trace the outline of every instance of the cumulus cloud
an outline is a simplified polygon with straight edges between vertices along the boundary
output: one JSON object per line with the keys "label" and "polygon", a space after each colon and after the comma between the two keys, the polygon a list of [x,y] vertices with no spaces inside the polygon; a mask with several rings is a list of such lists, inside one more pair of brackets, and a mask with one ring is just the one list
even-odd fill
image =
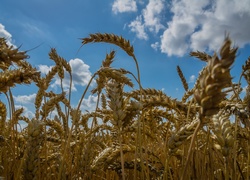
{"label": "cumulus cloud", "polygon": [[7,30],[6,30],[4,25],[0,23],[0,37],[2,37],[6,39],[9,46],[10,45],[14,45],[10,42],[12,42],[12,38],[11,40],[12,36]]}
{"label": "cumulus cloud", "polygon": [[137,11],[137,7],[136,2],[135,0],[115,0],[112,6],[112,10],[115,14],[120,13],[129,12],[133,12]]}
{"label": "cumulus cloud", "polygon": [[[158,34],[159,32],[160,46],[161,52],[166,54],[169,56],[182,56],[191,51],[215,51],[219,49],[227,33],[228,33],[234,42],[234,44],[240,47],[243,47],[250,42],[250,9],[250,0],[242,0],[241,2],[234,0],[229,1],[227,0],[219,0],[215,1],[211,0],[204,0],[200,1],[192,0],[172,0],[169,4],[162,0],[150,0],[146,3],[142,4],[140,2],[140,6],[144,6],[141,12],[135,19],[130,22],[128,26],[132,32],[136,34],[137,38],[145,40],[149,40],[149,33]],[[151,44],[152,48],[156,49],[156,44]],[[171,13],[162,13],[166,10]],[[170,16],[166,16],[166,14],[171,14]]]}
{"label": "cumulus cloud", "polygon": [[160,17],[161,16],[159,16],[164,8],[164,4],[162,0],[149,0],[149,2],[145,9],[144,9],[142,13],[144,18],[145,24],[145,25],[149,30],[149,31],[153,32],[158,33],[160,29],[164,28],[165,27],[161,24]]}
{"label": "cumulus cloud", "polygon": [[36,94],[34,93],[35,94],[27,95],[22,95],[14,96],[14,98],[15,102],[19,103],[24,104],[34,103],[35,101]]}
{"label": "cumulus cloud", "polygon": [[[72,72],[72,79],[73,77],[72,90],[75,91],[76,91],[76,85],[85,86],[89,83],[89,81],[91,78],[92,74],[89,69],[90,68],[89,65],[85,64],[81,59],[77,58],[75,59],[71,59],[69,62],[70,66],[71,64]],[[65,73],[65,76],[62,82],[63,83],[63,87],[67,89],[70,87],[70,77],[68,73]],[[46,74],[50,71],[53,66],[41,65],[39,65],[38,68],[41,73]],[[51,85],[52,88],[56,88],[61,86],[61,81],[59,77],[57,76],[56,75],[55,80]]]}
{"label": "cumulus cloud", "polygon": [[164,8],[164,5],[163,0],[149,0],[149,2],[146,7],[142,10],[142,14],[136,17],[136,19],[131,22],[128,27],[132,30],[131,31],[136,33],[137,38],[147,40],[148,38],[146,31],[149,31],[153,33],[158,33],[160,29],[163,29],[164,27],[161,23],[160,15],[162,12]]}
{"label": "cumulus cloud", "polygon": [[71,64],[72,69],[72,73],[74,84],[84,86],[88,84],[90,79],[91,79],[92,74],[89,69],[90,67],[90,66],[84,63],[81,59],[77,58],[75,59],[73,59],[69,61],[70,66]]}
{"label": "cumulus cloud", "polygon": [[161,38],[161,52],[168,54],[170,56],[174,55],[178,56],[182,56],[190,50],[198,50],[202,51],[207,50],[213,51],[218,49],[223,41],[225,33],[229,33],[231,38],[234,40],[236,45],[242,47],[250,42],[250,33],[249,35],[250,27],[250,0],[243,0],[239,2],[235,0],[230,1],[224,0],[213,1],[209,0],[198,1],[190,0],[173,0],[170,11],[174,14],[171,21],[167,22],[167,26]]}
{"label": "cumulus cloud", "polygon": [[142,22],[142,16],[139,16],[127,26],[132,29],[131,30],[131,31],[136,33],[137,38],[147,40],[148,38],[148,36],[145,31],[145,26]]}

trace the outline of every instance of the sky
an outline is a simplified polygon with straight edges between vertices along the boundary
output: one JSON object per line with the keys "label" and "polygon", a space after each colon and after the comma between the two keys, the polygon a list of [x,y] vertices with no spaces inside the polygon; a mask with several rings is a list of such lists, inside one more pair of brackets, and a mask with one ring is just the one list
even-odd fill
{"label": "sky", "polygon": [[[179,99],[185,92],[175,66],[180,66],[187,80],[190,89],[192,88],[200,70],[207,64],[189,56],[190,51],[204,51],[211,54],[218,51],[227,33],[231,36],[234,45],[239,47],[237,59],[232,69],[233,82],[238,82],[242,66],[250,54],[250,0],[133,0],[49,0],[27,0],[23,1],[13,0],[2,0],[0,7],[0,37],[5,37],[9,43],[27,52],[30,57],[28,61],[40,71],[44,77],[54,64],[49,58],[48,54],[51,48],[56,48],[59,55],[65,58],[73,68],[73,95],[72,104],[76,105],[91,77],[100,67],[105,55],[111,51],[116,49],[116,56],[113,68],[124,68],[136,74],[136,67],[134,61],[118,47],[104,43],[94,44],[88,44],[81,47],[81,38],[87,37],[92,33],[112,33],[123,36],[133,45],[140,69],[142,86],[146,88],[153,88],[164,91],[169,96]],[[14,100],[17,108],[23,107],[26,115],[30,117],[34,116],[34,104],[37,88],[33,85],[22,85],[13,89]],[[82,104],[82,110],[94,110],[97,96],[88,93]],[[57,76],[50,86],[54,92],[60,92],[60,82]],[[69,88],[69,76],[65,74],[64,87]],[[95,82],[92,82],[90,89],[95,88]],[[6,100],[4,95],[0,95],[1,100]]]}

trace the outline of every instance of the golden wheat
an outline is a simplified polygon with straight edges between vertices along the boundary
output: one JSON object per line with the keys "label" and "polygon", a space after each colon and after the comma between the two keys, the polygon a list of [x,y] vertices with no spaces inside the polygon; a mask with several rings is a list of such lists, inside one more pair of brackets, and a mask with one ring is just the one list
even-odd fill
{"label": "golden wheat", "polygon": [[[210,55],[200,51],[189,53],[208,64],[199,73],[195,84],[190,90],[181,69],[177,65],[177,70],[186,91],[181,100],[176,99],[159,90],[152,88],[143,88],[140,82],[139,67],[134,54],[133,46],[121,36],[97,33],[81,40],[83,45],[93,42],[98,42],[110,43],[118,46],[134,59],[137,67],[138,77],[128,70],[111,67],[116,55],[115,49],[109,52],[101,63],[101,67],[92,77],[83,94],[77,108],[70,101],[71,91],[70,89],[67,97],[62,82],[65,71],[70,75],[72,84],[72,70],[70,64],[57,53],[56,49],[52,48],[48,56],[56,63],[44,77],[25,60],[29,57],[26,52],[8,45],[5,39],[0,38],[0,91],[1,95],[0,108],[0,177],[8,179],[166,179],[248,179],[250,175],[250,123],[249,119],[250,109],[250,100],[249,87],[250,83],[249,58],[244,63],[238,84],[233,84],[230,73],[231,67],[236,58],[237,48],[231,48],[232,41],[227,37],[218,54]],[[37,85],[37,92],[34,104],[35,110],[35,118],[25,116],[23,108],[15,109],[15,102],[11,91],[18,84],[32,84]],[[84,112],[80,109],[81,103],[87,92],[97,93],[96,109],[91,112]],[[50,91],[50,85],[57,74],[61,80],[61,92],[57,93]],[[241,83],[242,76],[247,80],[247,92],[243,96],[239,95],[242,90]],[[89,90],[90,86],[95,77],[96,86]],[[26,127],[20,126],[21,121],[27,123]],[[134,82],[139,86],[137,90],[134,86]],[[133,80],[129,76],[133,76]]]}

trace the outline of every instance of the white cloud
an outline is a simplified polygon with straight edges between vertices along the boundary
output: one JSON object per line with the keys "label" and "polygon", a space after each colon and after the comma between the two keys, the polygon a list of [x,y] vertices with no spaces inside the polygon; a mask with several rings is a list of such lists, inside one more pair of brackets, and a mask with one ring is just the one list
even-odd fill
{"label": "white cloud", "polygon": [[129,12],[133,12],[137,11],[137,7],[136,2],[135,0],[115,0],[112,6],[112,10],[115,14],[120,13]]}
{"label": "white cloud", "polygon": [[242,92],[245,93],[246,93],[247,87],[249,86],[244,86]]}
{"label": "white cloud", "polygon": [[[89,69],[90,68],[89,65],[85,64],[81,59],[75,58],[77,59],[71,59],[69,62],[70,65],[72,69],[72,75],[73,81],[72,86],[72,90],[75,91],[77,90],[75,86],[75,85],[86,86],[89,82],[92,76],[92,74]],[[65,73],[65,74],[64,78],[62,82],[65,89],[65,90],[69,89],[70,85],[70,77],[68,73]],[[43,74],[46,74],[51,70],[52,66],[43,65],[39,65],[38,68]],[[61,81],[59,77],[57,76],[55,76],[55,83],[54,81],[51,85],[52,88],[56,88],[61,86]]]}
{"label": "white cloud", "polygon": [[145,26],[142,22],[142,16],[138,16],[137,18],[128,25],[128,27],[130,27],[132,32],[135,32],[137,37],[140,39],[142,39],[147,40],[148,38],[148,36],[145,31]]}
{"label": "white cloud", "polygon": [[18,103],[25,104],[34,103],[35,102],[36,94],[34,93],[35,94],[27,95],[22,95],[14,96],[14,100]]}
{"label": "white cloud", "polygon": [[7,39],[11,38],[12,36],[5,28],[5,26],[0,23],[0,37],[3,37]]}
{"label": "white cloud", "polygon": [[145,9],[144,9],[142,13],[144,18],[145,24],[145,25],[149,30],[149,31],[153,32],[158,33],[160,29],[162,29],[165,27],[161,24],[160,19],[160,17],[159,16],[164,8],[164,4],[162,0],[149,0],[149,2]]}
{"label": "white cloud", "polygon": [[95,110],[96,109],[97,97],[98,96],[91,95],[90,94],[86,100],[86,98],[84,99],[83,100],[81,105],[80,108],[83,112],[87,110],[88,111],[90,112]]}
{"label": "white cloud", "polygon": [[137,16],[136,19],[131,22],[128,27],[132,30],[131,31],[136,33],[137,38],[147,40],[148,38],[146,31],[149,31],[153,33],[158,33],[160,29],[164,29],[164,27],[161,23],[161,20],[160,15],[162,12],[164,8],[164,5],[163,0],[149,0],[149,2],[145,8],[142,11],[141,15]]}
{"label": "white cloud", "polygon": [[229,1],[225,0],[219,0],[215,1],[207,0],[200,1],[190,0],[172,0],[171,12],[173,13],[172,21],[167,22],[168,27],[164,32],[161,41],[161,51],[171,56],[173,55],[182,56],[190,50],[201,50],[199,51],[209,50],[213,51],[219,48],[224,38],[225,32],[229,33],[231,38],[235,40],[235,44],[241,47],[250,42],[250,33],[249,35],[250,27],[250,0],[242,0],[241,2],[234,0]]}
{"label": "white cloud", "polygon": [[158,50],[160,46],[159,42],[155,42],[154,44],[151,44],[151,46],[156,52]]}
{"label": "white cloud", "polygon": [[52,66],[42,65],[38,65],[38,67],[39,71],[43,74],[47,74],[52,68]]}
{"label": "white cloud", "polygon": [[76,59],[72,59],[69,61],[69,65],[70,63],[72,69],[72,73],[74,84],[84,86],[88,84],[90,79],[91,79],[92,75],[92,74],[89,69],[90,67],[90,66],[84,63],[81,59],[77,58]]}
{"label": "white cloud", "polygon": [[7,30],[6,30],[4,25],[0,23],[0,37],[2,37],[6,39],[7,40],[7,44],[9,45],[13,45],[14,48],[15,46],[10,42],[12,42],[12,38],[11,40],[12,36]]}
{"label": "white cloud", "polygon": [[196,78],[195,75],[191,75],[189,78],[189,83],[194,83]]}
{"label": "white cloud", "polygon": [[137,0],[138,4],[143,5],[145,4],[145,1],[143,0]]}

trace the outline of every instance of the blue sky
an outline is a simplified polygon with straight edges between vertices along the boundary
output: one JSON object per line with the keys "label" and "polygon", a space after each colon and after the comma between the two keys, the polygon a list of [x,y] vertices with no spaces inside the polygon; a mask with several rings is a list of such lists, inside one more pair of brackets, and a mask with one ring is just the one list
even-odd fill
{"label": "blue sky", "polygon": [[[44,74],[55,64],[47,57],[51,47],[55,47],[60,55],[70,62],[74,72],[73,103],[77,104],[78,100],[91,76],[94,72],[98,70],[105,55],[114,49],[117,53],[113,66],[118,68],[122,67],[132,72],[136,73],[135,65],[132,59],[117,47],[106,44],[91,44],[83,46],[78,53],[81,43],[80,38],[88,37],[89,33],[112,33],[120,35],[129,40],[134,47],[136,56],[140,67],[142,84],[143,88],[153,88],[164,91],[167,95],[177,98],[181,98],[184,91],[176,70],[177,64],[181,67],[186,78],[189,83],[189,88],[192,88],[199,72],[206,64],[189,56],[189,52],[195,50],[205,51],[211,54],[218,50],[225,36],[225,32],[229,33],[235,45],[239,47],[237,60],[232,69],[233,81],[237,82],[241,71],[241,67],[250,54],[250,0],[216,0],[134,0],[76,0],[72,1],[66,0],[27,0],[23,1],[3,0],[0,7],[0,36],[7,38],[9,42],[17,47],[21,46],[21,50],[28,50],[40,45],[39,47],[28,52],[31,58],[27,60]],[[25,107],[27,115],[32,116],[34,111],[32,104],[37,90],[33,84],[28,86],[18,86],[13,91],[17,107]],[[83,109],[93,109],[96,99],[95,95],[88,94],[83,103]],[[55,92],[59,90],[58,79],[54,79],[51,88]],[[67,75],[63,84],[67,87],[68,81]],[[96,85],[92,83],[92,88]],[[5,98],[2,94],[0,98]]]}

